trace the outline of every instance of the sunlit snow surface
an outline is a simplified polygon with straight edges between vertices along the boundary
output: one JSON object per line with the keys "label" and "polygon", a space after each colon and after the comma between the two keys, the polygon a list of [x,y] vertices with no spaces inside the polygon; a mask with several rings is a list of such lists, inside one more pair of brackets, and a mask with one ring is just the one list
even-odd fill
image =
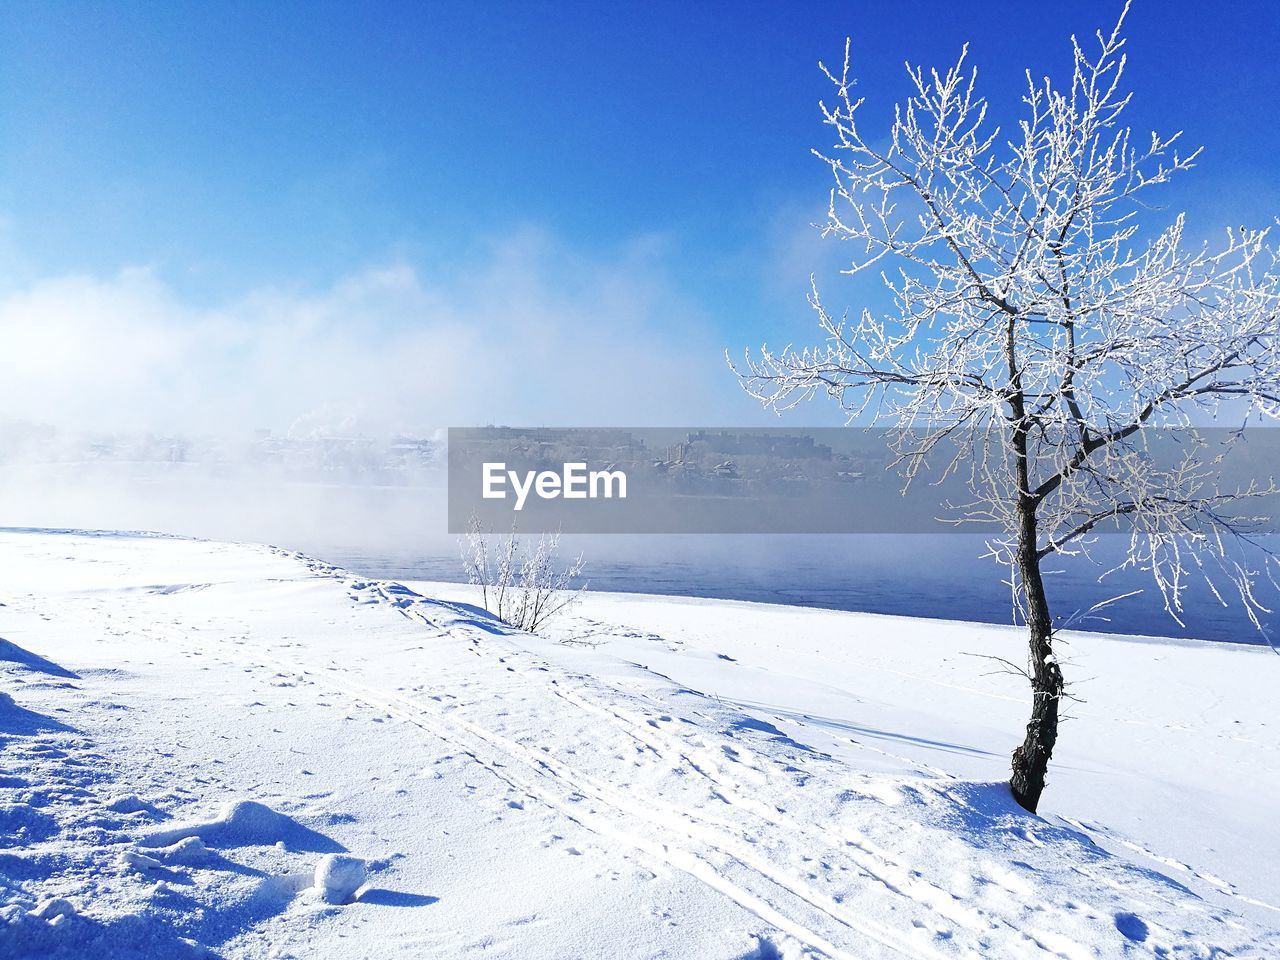
{"label": "sunlit snow surface", "polygon": [[1074,695],[1040,818],[1018,811],[1001,782],[1027,712],[1025,683],[993,656],[1020,662],[1021,637],[1009,628],[715,601],[597,594],[547,640],[512,633],[485,616],[466,587],[373,582],[281,550],[168,538],[13,532],[0,537],[0,957],[458,957],[563,958],[1192,957],[1280,955],[1277,740],[1271,715],[1280,659],[1262,647],[1072,636],[1063,656]]}

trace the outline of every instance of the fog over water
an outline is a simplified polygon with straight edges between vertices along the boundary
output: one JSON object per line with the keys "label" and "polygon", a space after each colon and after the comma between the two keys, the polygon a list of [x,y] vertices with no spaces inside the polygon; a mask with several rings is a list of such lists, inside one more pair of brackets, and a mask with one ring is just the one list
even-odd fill
{"label": "fog over water", "polygon": [[[302,464],[280,457],[278,445],[270,457],[245,452],[204,463],[64,459],[59,462],[0,463],[0,526],[24,526],[152,530],[210,538],[270,543],[306,552],[370,577],[457,581],[464,579],[457,538],[446,533],[443,473],[403,459],[403,445],[389,441],[358,445],[360,461],[326,446],[318,468],[313,446],[299,447],[312,459]],[[904,535],[586,535],[564,539],[563,553],[584,553],[591,589],[708,597],[995,623],[1010,623],[1010,593],[1004,569],[983,556],[983,537],[972,533]],[[1048,564],[1050,600],[1059,623],[1096,631],[1257,643],[1266,642],[1235,606],[1224,608],[1202,584],[1191,583],[1182,628],[1166,613],[1153,581],[1141,571],[1121,570],[1099,582],[1099,575],[1123,559],[1122,538],[1104,536],[1093,551],[1098,563],[1064,556]],[[1131,591],[1142,591],[1083,619],[1078,618],[1094,604]],[[1270,613],[1265,620],[1275,635],[1280,617]]]}

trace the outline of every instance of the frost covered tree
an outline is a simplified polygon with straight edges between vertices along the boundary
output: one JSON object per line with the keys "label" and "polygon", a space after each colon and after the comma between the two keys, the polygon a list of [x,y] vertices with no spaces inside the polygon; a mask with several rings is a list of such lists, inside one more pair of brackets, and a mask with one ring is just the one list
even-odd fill
{"label": "frost covered tree", "polygon": [[[1025,809],[1036,811],[1056,738],[1064,683],[1042,566],[1052,554],[1086,553],[1098,531],[1118,529],[1127,537],[1125,564],[1149,572],[1174,618],[1182,612],[1189,576],[1203,576],[1221,600],[1238,601],[1261,630],[1256,585],[1271,574],[1271,555],[1247,548],[1258,528],[1240,511],[1241,502],[1270,492],[1270,482],[1220,489],[1220,450],[1192,428],[1210,422],[1239,427],[1251,417],[1280,415],[1279,290],[1276,253],[1265,229],[1232,228],[1216,243],[1194,242],[1184,220],[1152,207],[1147,198],[1193,165],[1199,151],[1180,152],[1178,135],[1139,137],[1121,122],[1131,96],[1121,87],[1125,63],[1122,14],[1115,29],[1085,46],[1072,39],[1073,67],[1066,83],[1028,76],[1015,126],[995,128],[965,53],[945,73],[908,67],[910,91],[887,127],[865,132],[846,47],[842,70],[822,69],[834,86],[834,99],[820,107],[834,144],[818,154],[834,177],[824,234],[847,242],[854,252],[847,274],[878,267],[891,307],[838,318],[828,315],[815,286],[810,299],[826,338],[822,346],[751,353],[736,371],[749,392],[778,413],[814,395],[830,396],[853,422],[889,425],[907,482],[927,466],[961,472],[972,498],[957,507],[957,518],[996,524],[991,550],[1010,570],[1016,620],[1028,628],[1032,716],[1012,762],[1011,792]],[[1163,460],[1147,454],[1156,431],[1181,428],[1173,457]]]}

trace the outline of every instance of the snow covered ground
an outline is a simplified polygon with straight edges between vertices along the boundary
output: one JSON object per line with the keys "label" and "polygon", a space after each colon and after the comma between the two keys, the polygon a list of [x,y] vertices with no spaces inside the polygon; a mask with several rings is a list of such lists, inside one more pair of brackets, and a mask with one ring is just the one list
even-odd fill
{"label": "snow covered ground", "polygon": [[998,627],[714,601],[595,594],[548,640],[512,633],[482,614],[465,586],[374,583],[284,550],[171,538],[9,531],[0,544],[0,957],[395,957],[628,958],[1241,957],[1280,957],[1277,739],[1272,711],[1280,658],[1256,647],[1074,635],[1066,669],[1078,681],[1041,818],[1018,811],[1001,782],[1027,711],[1025,684],[988,657],[1020,658],[1020,635]]}

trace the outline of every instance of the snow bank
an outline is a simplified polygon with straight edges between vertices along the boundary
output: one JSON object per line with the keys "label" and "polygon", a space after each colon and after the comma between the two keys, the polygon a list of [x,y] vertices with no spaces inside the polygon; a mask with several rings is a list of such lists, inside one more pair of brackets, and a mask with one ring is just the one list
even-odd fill
{"label": "snow bank", "polygon": [[1279,658],[1212,645],[1162,645],[1073,637],[1071,674],[1100,677],[1064,732],[1042,818],[1018,810],[1001,781],[1027,708],[1020,684],[991,674],[988,655],[1016,655],[1020,638],[998,628],[711,602],[589,596],[583,608],[596,649],[516,634],[479,615],[459,588],[412,589],[349,576],[321,562],[266,548],[189,541],[0,533],[0,634],[28,655],[0,659],[0,957],[294,958],[679,956],[721,960],[1010,958],[1014,959],[1280,957],[1280,892],[1272,804],[1280,779],[1269,704]]}

